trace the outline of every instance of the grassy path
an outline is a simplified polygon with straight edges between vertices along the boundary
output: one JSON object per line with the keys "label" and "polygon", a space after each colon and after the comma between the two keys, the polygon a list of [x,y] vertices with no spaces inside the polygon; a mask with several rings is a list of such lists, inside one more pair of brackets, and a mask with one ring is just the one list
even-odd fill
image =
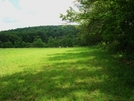
{"label": "grassy path", "polygon": [[106,52],[96,47],[91,47],[89,48],[54,48],[40,49],[36,48],[22,49],[0,49],[0,101],[133,101],[134,99],[134,70],[126,65],[122,64],[115,59]]}

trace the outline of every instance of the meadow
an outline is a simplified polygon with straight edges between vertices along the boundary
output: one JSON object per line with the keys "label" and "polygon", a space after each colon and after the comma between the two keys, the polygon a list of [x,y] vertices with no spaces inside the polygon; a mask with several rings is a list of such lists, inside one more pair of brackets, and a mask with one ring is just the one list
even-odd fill
{"label": "meadow", "polygon": [[104,50],[97,47],[83,47],[79,48],[24,48],[0,49],[0,101],[134,101],[134,69],[126,64],[121,62],[116,58],[112,55],[108,53]]}

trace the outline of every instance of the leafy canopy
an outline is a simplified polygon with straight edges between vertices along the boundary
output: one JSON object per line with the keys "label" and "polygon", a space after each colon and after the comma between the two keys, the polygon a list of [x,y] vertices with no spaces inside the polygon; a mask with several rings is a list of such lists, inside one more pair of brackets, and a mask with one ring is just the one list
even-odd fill
{"label": "leafy canopy", "polygon": [[77,10],[74,9],[70,7],[69,11],[68,9],[66,15],[61,14],[61,18],[66,21],[75,22],[79,23],[79,27],[81,34],[80,34],[82,39],[87,45],[91,45],[95,44],[102,43],[108,47],[108,49],[112,50],[115,52],[122,52],[126,54],[134,54],[133,52],[134,48],[134,7],[134,1],[132,0],[75,0],[75,7],[77,7]]}

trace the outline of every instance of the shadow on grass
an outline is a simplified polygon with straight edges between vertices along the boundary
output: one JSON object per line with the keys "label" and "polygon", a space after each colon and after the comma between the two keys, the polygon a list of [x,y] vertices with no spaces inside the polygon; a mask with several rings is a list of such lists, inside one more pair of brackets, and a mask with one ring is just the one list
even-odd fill
{"label": "shadow on grass", "polygon": [[79,49],[72,51],[68,51],[67,53],[50,55],[48,59],[48,60],[53,63],[51,65],[47,65],[47,64],[42,65],[42,69],[32,72],[32,73],[27,71],[27,72],[18,73],[8,76],[1,78],[0,79],[0,100],[3,101],[7,101],[5,100],[12,101],[24,101],[45,100],[43,101],[50,100],[68,100],[75,101],[79,100],[88,101],[90,100],[95,101],[99,100],[108,101],[115,101],[134,100],[134,86],[133,88],[134,80],[134,70],[131,68],[124,65],[120,63],[107,53],[104,51],[100,49],[96,48],[85,48],[85,50],[81,49]]}

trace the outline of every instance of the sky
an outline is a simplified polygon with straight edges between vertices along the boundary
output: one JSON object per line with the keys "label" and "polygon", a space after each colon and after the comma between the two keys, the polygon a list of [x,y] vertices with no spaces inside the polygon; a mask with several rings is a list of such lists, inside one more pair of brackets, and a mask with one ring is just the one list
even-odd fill
{"label": "sky", "polygon": [[66,10],[69,9],[69,6],[73,6],[73,1],[75,0],[0,0],[0,31],[5,30],[13,29],[17,28],[30,27],[35,26],[52,25],[59,25],[67,23],[60,18],[60,14],[66,14]]}

